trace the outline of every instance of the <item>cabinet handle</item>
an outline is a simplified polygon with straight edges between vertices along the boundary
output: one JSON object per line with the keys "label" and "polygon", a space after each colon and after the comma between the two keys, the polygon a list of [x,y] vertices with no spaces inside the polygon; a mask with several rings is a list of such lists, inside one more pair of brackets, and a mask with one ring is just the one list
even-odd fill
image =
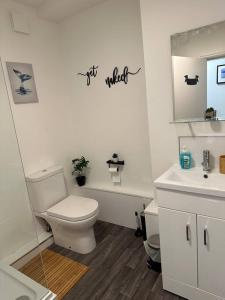
{"label": "cabinet handle", "polygon": [[190,227],[189,225],[186,225],[186,237],[187,241],[190,241],[189,233]]}
{"label": "cabinet handle", "polygon": [[204,245],[207,246],[207,228],[205,228],[204,231]]}

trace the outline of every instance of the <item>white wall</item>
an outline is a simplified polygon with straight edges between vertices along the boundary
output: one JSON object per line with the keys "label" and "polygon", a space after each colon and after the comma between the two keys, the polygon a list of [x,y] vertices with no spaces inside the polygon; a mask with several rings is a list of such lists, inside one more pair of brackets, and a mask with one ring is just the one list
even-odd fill
{"label": "white wall", "polygon": [[194,166],[202,168],[203,154],[203,149],[208,149],[210,152],[210,166],[213,171],[218,172],[219,172],[219,158],[221,155],[225,155],[225,137],[223,136],[209,136],[195,137],[190,136],[186,137],[180,137],[180,149],[182,149],[182,146],[186,144],[187,148],[192,150],[193,167]]}
{"label": "white wall", "polygon": [[[172,38],[171,45],[173,55],[179,56],[202,57],[208,57],[217,55],[217,56],[225,53],[225,43],[224,38],[225,24],[224,20],[216,24],[214,23],[208,22],[209,25],[191,30],[187,32],[175,34]],[[205,7],[207,10],[207,5]]]}
{"label": "white wall", "polygon": [[[63,74],[63,64],[60,49],[59,34],[58,25],[37,18],[35,12],[27,7],[21,5],[17,5],[12,1],[0,1],[0,55],[2,59],[7,82],[8,90],[17,132],[21,153],[26,174],[56,163],[61,163],[66,166],[67,158],[67,153],[69,137],[67,133],[69,126],[68,117],[70,114],[66,85]],[[6,68],[5,61],[11,61],[32,63],[34,71],[34,75],[39,99],[39,103],[23,104],[14,105],[13,101]],[[14,32],[12,30],[10,15],[11,9],[23,14],[28,19],[31,35],[26,35]]]}
{"label": "white wall", "polygon": [[[178,135],[220,135],[225,133],[224,123],[185,125],[169,125],[173,115],[172,100],[172,80],[170,46],[170,35],[225,19],[225,0],[200,0],[196,1],[172,0],[167,2],[163,0],[141,0],[141,11],[147,87],[147,109],[145,101],[145,83],[143,54],[138,0],[111,0],[90,9],[63,23],[60,33],[58,25],[38,19],[32,10],[9,1],[0,0],[0,53],[4,61],[29,62],[33,64],[38,93],[40,101],[38,104],[14,105],[10,96],[21,151],[26,173],[30,172],[54,163],[62,163],[66,168],[66,176],[71,189],[70,163],[72,158],[82,153],[91,160],[89,183],[106,187],[113,188],[105,162],[113,152],[119,152],[126,163],[122,176],[122,188],[150,192],[152,188],[151,177],[151,166],[154,179],[178,159]],[[111,74],[114,66],[122,67],[127,64],[133,72],[139,67],[143,68],[136,77],[131,77],[127,86],[120,84],[110,89],[104,84],[105,77]],[[29,16],[31,35],[27,36],[12,32],[8,11],[12,8]],[[86,70],[93,64],[99,65],[99,75],[89,88],[85,86],[83,78],[75,76],[77,72]],[[129,207],[129,219],[134,209],[140,206],[141,200],[137,200],[133,206],[128,198],[124,207]],[[148,128],[151,139],[149,150]],[[110,196],[111,202],[115,199],[114,194]],[[127,214],[124,208],[124,214],[120,221]],[[149,121],[147,124],[146,109]],[[114,203],[118,203],[119,195]],[[151,163],[149,156],[151,151]]]}
{"label": "white wall", "polygon": [[[91,162],[89,184],[102,186],[114,189],[108,173],[106,162],[113,152],[118,152],[126,163],[122,175],[122,186],[116,188],[124,192],[128,191],[150,195],[152,190],[146,105],[145,80],[139,2],[135,0],[118,1],[108,1],[90,9],[60,25],[44,21],[36,17],[35,11],[24,6],[16,4],[12,1],[0,0],[0,52],[3,62],[7,85],[22,157],[26,174],[56,163],[64,165],[69,190],[74,192],[71,174],[71,159],[81,154],[87,155]],[[39,97],[39,104],[14,105],[12,98],[5,61],[12,61],[32,63]],[[135,223],[134,213],[136,209],[140,210],[143,202],[150,201],[139,197],[134,198],[109,193],[111,206],[103,201],[102,211],[108,211],[102,218],[109,221],[113,220],[119,224],[134,227]],[[142,67],[141,72],[135,76],[130,76],[128,85],[120,84],[109,89],[104,83],[105,77],[111,75],[114,67],[118,66],[121,72],[125,65],[129,66],[131,73]],[[23,14],[29,19],[31,34],[25,35],[13,32],[11,28],[10,13],[12,9]],[[84,71],[93,64],[99,65],[99,74],[94,85],[87,89],[83,78],[75,76],[78,71]],[[117,211],[112,212],[112,219],[106,218],[112,208],[121,209],[116,203],[120,203],[124,209],[118,222]]]}
{"label": "white wall", "polygon": [[31,248],[37,246],[37,238],[32,216],[28,195],[24,178],[23,168],[19,151],[9,104],[8,97],[5,85],[3,71],[0,64],[0,137],[1,141],[0,170],[0,244],[0,260],[4,260],[9,263],[11,263],[27,252],[31,250]]}
{"label": "white wall", "polygon": [[220,123],[212,124],[208,123],[196,124],[189,127],[188,125],[174,125],[169,123],[172,119],[173,114],[172,101],[172,77],[171,66],[170,35],[212,23],[225,20],[225,4],[224,0],[192,0],[188,1],[182,0],[173,0],[169,1],[159,0],[140,0],[141,4],[141,11],[146,73],[149,124],[151,142],[151,155],[153,178],[157,177],[178,159],[178,135],[219,135],[225,133],[225,129],[224,124]]}
{"label": "white wall", "polygon": [[217,59],[207,60],[207,103],[208,107],[213,107],[217,112],[217,117],[224,119],[225,119],[225,84],[217,84],[217,66],[220,65],[224,65],[225,63],[225,58],[221,58]]}
{"label": "white wall", "polygon": [[[56,163],[61,164],[66,168],[66,175],[70,183],[71,163],[71,158],[68,154],[69,143],[70,139],[69,128],[69,119],[70,112],[68,99],[66,82],[64,82],[62,57],[60,50],[59,31],[57,25],[38,19],[33,10],[21,5],[17,5],[11,1],[6,1],[0,0],[0,55],[2,59],[7,87],[14,119],[21,153],[26,174],[49,166]],[[32,217],[26,192],[25,181],[21,165],[19,170],[12,171],[11,178],[5,177],[13,186],[13,194],[8,195],[8,203],[9,209],[6,211],[4,203],[0,202],[1,210],[8,221],[1,228],[1,238],[3,237],[5,248],[1,248],[4,253],[0,253],[0,259],[7,255],[12,257],[7,258],[9,262],[28,251],[37,244],[36,233],[32,224]],[[15,104],[13,103],[5,61],[25,62],[33,64],[34,73],[37,89],[39,99],[39,103],[25,104]],[[10,12],[12,9],[23,14],[28,19],[30,27],[31,34],[27,35],[16,33],[12,31],[10,16]],[[5,156],[1,158],[10,165],[15,163],[20,164],[20,161],[14,162]],[[0,114],[10,120],[10,113],[4,115],[3,110]],[[43,231],[41,226],[38,226],[38,232],[40,235]],[[16,143],[14,138],[13,143],[10,144],[8,151],[10,152],[10,148]],[[1,82],[1,89],[4,90],[4,82]],[[10,215],[10,208],[14,208],[13,213]],[[3,134],[2,141],[8,137]],[[2,160],[1,167],[4,165]],[[7,102],[9,99],[3,99]],[[19,155],[16,153],[18,160]],[[20,182],[15,183],[16,180]]]}
{"label": "white wall", "polygon": [[[152,190],[150,163],[145,84],[144,66],[139,2],[135,0],[110,0],[91,8],[63,23],[61,32],[63,49],[68,73],[68,80],[72,86],[71,95],[71,110],[73,114],[73,125],[71,133],[71,140],[74,144],[73,149],[74,157],[83,154],[90,159],[90,172],[88,176],[88,184],[96,186],[100,185],[114,189],[111,181],[106,162],[114,152],[119,153],[121,158],[125,160],[125,165],[122,172],[122,182],[121,189],[148,191]],[[105,83],[105,78],[112,75],[113,68],[118,65],[120,73],[126,64],[133,73],[141,66],[141,72],[135,76],[130,76],[128,84],[121,83],[109,89]],[[87,88],[85,78],[75,75],[79,72],[85,72],[94,64],[99,66],[98,76],[91,80],[91,85]]]}

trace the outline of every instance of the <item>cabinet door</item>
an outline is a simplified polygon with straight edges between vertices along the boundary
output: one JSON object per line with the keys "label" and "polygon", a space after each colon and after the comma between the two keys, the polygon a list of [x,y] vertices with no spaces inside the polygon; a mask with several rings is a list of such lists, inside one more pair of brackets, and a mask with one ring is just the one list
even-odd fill
{"label": "cabinet door", "polygon": [[167,276],[175,280],[197,287],[197,237],[196,220],[197,218],[195,214],[187,213],[163,208],[159,208],[159,219],[160,239],[161,251],[162,271],[164,276]]}
{"label": "cabinet door", "polygon": [[200,289],[205,290],[214,294],[221,297],[225,298],[225,221],[223,220],[201,216],[198,216],[197,223],[198,221],[198,268],[199,276],[198,280]]}

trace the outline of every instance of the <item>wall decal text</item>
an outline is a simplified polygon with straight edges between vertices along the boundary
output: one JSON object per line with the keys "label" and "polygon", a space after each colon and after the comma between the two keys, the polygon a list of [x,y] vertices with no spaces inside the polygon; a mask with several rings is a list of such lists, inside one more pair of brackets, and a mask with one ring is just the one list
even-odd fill
{"label": "wall decal text", "polygon": [[90,86],[91,82],[91,77],[95,77],[94,78],[97,76],[98,70],[97,71],[98,67],[98,66],[93,65],[93,66],[89,68],[89,70],[85,73],[77,73],[77,75],[85,76],[87,80],[87,86]]}
{"label": "wall decal text", "polygon": [[108,85],[109,88],[111,88],[111,86],[121,82],[124,82],[124,84],[127,84],[129,79],[129,75],[134,75],[138,74],[141,69],[140,67],[135,73],[129,72],[128,66],[125,66],[122,74],[119,74],[119,70],[118,67],[115,67],[113,71],[112,77],[108,77],[105,79],[106,85]]}

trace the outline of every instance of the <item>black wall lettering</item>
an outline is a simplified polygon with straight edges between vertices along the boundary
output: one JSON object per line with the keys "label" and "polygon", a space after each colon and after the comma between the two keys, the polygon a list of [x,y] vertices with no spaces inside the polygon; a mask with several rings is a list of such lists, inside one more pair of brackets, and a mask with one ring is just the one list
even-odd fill
{"label": "black wall lettering", "polygon": [[140,67],[135,73],[129,72],[128,66],[125,66],[122,74],[119,74],[119,72],[118,67],[115,67],[113,71],[112,77],[108,77],[105,79],[106,85],[108,85],[109,88],[111,88],[111,86],[116,84],[120,82],[124,82],[124,84],[127,84],[129,79],[129,75],[134,75],[138,74],[141,69]]}
{"label": "black wall lettering", "polygon": [[87,79],[87,86],[90,86],[91,82],[91,77],[94,77],[94,79],[97,75],[98,69],[97,71],[98,67],[99,66],[92,65],[94,66],[90,67],[88,72],[84,73],[77,73],[77,75],[85,76]]}

